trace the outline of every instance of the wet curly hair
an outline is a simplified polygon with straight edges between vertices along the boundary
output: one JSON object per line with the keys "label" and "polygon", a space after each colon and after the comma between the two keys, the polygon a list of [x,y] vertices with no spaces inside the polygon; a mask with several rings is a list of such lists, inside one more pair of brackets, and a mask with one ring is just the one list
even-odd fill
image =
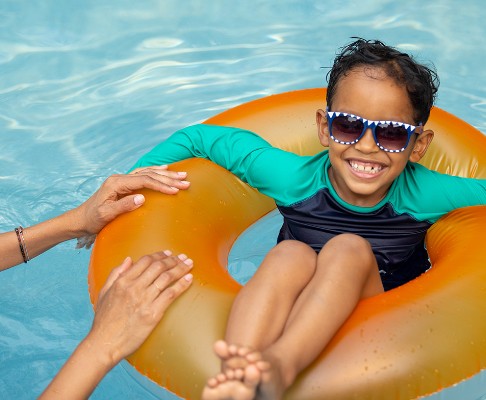
{"label": "wet curly hair", "polygon": [[414,60],[411,56],[385,44],[377,40],[367,40],[360,38],[353,38],[355,41],[341,48],[335,59],[332,67],[327,76],[328,81],[327,98],[328,107],[332,109],[332,104],[340,79],[356,68],[362,66],[369,66],[382,68],[389,77],[395,80],[397,84],[405,86],[407,90],[414,113],[415,124],[425,124],[429,117],[431,109],[434,103],[440,82],[433,66],[429,67],[421,64]]}

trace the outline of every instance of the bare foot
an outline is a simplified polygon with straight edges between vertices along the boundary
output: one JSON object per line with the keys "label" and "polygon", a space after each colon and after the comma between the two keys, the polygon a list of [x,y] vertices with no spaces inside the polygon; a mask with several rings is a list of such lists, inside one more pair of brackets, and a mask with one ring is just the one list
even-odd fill
{"label": "bare foot", "polygon": [[236,371],[240,369],[244,369],[249,363],[254,363],[261,360],[261,354],[252,350],[250,347],[228,344],[226,341],[220,340],[214,344],[214,352],[222,360],[222,368],[223,372],[230,370]]}
{"label": "bare foot", "polygon": [[232,379],[222,373],[218,374],[216,377],[209,379],[202,393],[202,400],[250,400],[255,399],[256,389],[261,377],[261,371],[254,365],[248,365],[245,369],[243,379]]}
{"label": "bare foot", "polygon": [[269,366],[261,358],[261,353],[243,346],[229,345],[223,341],[217,341],[214,347],[215,352],[222,361],[223,367],[223,372],[208,380],[202,394],[202,400],[250,400],[254,399],[257,393],[257,389],[262,377],[262,371],[266,371]]}

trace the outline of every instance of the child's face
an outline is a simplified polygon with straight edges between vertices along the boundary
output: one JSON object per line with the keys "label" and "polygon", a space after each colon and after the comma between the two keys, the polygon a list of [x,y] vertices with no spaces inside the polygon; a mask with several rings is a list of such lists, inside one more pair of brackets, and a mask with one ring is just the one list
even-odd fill
{"label": "child's face", "polygon": [[[415,162],[419,161],[424,154],[433,136],[433,131],[425,131],[418,136],[413,134],[407,147],[404,151],[397,153],[386,152],[378,147],[369,128],[363,136],[357,143],[350,145],[340,144],[330,138],[326,114],[323,110],[318,110],[317,115],[320,142],[325,146],[329,146],[329,153],[331,165],[329,172],[332,185],[340,197],[346,202],[357,206],[370,207],[375,205],[384,198],[394,180],[403,170],[409,160]],[[347,112],[371,120],[381,120],[403,122],[414,126],[413,111],[406,88],[398,85],[395,81],[387,76],[381,68],[362,67],[354,70],[340,80],[333,100],[332,111]]]}

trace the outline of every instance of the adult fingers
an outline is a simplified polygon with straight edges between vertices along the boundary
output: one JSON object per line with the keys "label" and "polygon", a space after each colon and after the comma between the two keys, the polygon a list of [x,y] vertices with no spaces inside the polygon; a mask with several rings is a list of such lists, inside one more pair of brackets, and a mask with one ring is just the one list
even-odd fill
{"label": "adult fingers", "polygon": [[154,172],[168,171],[169,166],[167,165],[155,165],[157,166],[153,166],[143,167],[137,168],[131,171],[129,174],[135,174],[147,171],[156,171]]}
{"label": "adult fingers", "polygon": [[[189,265],[179,258],[161,252],[142,257],[129,268],[127,267],[112,284],[111,289],[107,290],[105,298],[99,302],[90,334],[96,342],[102,344],[108,353],[117,360],[127,356],[139,347],[161,319],[168,306],[189,287],[192,281],[192,276],[188,272],[193,265]],[[152,274],[153,270],[159,272],[148,287],[139,283]],[[159,279],[157,286],[162,290],[156,290],[155,283]]]}
{"label": "adult fingers", "polygon": [[131,175],[146,175],[159,179],[164,183],[175,188],[183,189],[187,188],[188,182],[183,180],[187,177],[187,172],[181,171],[174,171],[167,169],[170,167],[167,165],[162,165],[160,166],[155,166],[143,167],[135,169],[128,174]]}
{"label": "adult fingers", "polygon": [[127,187],[130,191],[137,190],[138,188],[145,187],[168,194],[173,194],[179,192],[177,191],[187,189],[191,184],[186,180],[187,176],[187,172],[164,171],[163,172],[145,171],[135,175],[125,175],[128,179],[126,183]]}
{"label": "adult fingers", "polygon": [[[176,257],[172,257],[173,265],[169,266],[167,262],[167,267],[163,270],[159,269],[153,273],[148,270],[143,274],[147,276],[147,279],[153,279],[150,284],[154,290],[148,293],[153,293],[153,300],[168,289],[170,293],[170,286],[189,272],[193,266],[193,261],[183,254]],[[170,259],[166,259],[161,263],[165,263]]]}
{"label": "adult fingers", "polygon": [[[189,288],[193,280],[193,276],[189,273],[185,273],[184,275],[176,280],[175,283],[161,291],[159,295],[155,299],[153,303],[155,311],[156,318],[161,319],[165,311],[174,301],[176,299]],[[178,272],[181,272],[185,270],[185,268],[181,268]],[[171,276],[173,278],[179,274]]]}
{"label": "adult fingers", "polygon": [[144,291],[144,295],[148,301],[152,301],[163,291],[177,280],[190,271],[192,267],[192,260],[189,260],[184,254],[177,257],[174,256],[168,257],[162,260],[156,260],[139,275],[135,284],[140,291]]}
{"label": "adult fingers", "polygon": [[112,270],[109,275],[104,285],[100,291],[99,294],[99,299],[102,299],[107,291],[111,288],[113,284],[119,277],[122,274],[132,265],[132,260],[130,257],[126,257],[122,264]]}
{"label": "adult fingers", "polygon": [[162,166],[154,166],[148,167],[138,168],[130,172],[128,175],[147,175],[152,176],[159,179],[170,178],[178,181],[182,180],[187,177],[187,172],[182,171],[178,171],[168,170],[168,165]]}
{"label": "adult fingers", "polygon": [[[147,270],[150,269],[153,264],[156,264],[155,270],[157,269],[158,261],[164,260],[168,258],[172,258],[172,252],[168,250],[164,250],[166,251],[157,252],[143,256],[138,260],[134,264],[125,274],[126,279],[131,281],[136,280]],[[166,263],[174,265],[177,263],[174,261],[169,261]],[[153,278],[151,282],[144,285],[146,286],[153,282]],[[145,278],[145,282],[150,280]],[[168,268],[167,266],[162,268]]]}
{"label": "adult fingers", "polygon": [[148,171],[140,174],[128,175],[113,175],[107,178],[102,189],[107,192],[109,197],[114,194],[119,197],[132,193],[137,190],[144,188],[147,188],[169,194],[175,194],[181,189],[186,189],[189,187],[190,183],[184,180],[187,175],[183,172],[169,175],[158,173],[152,171]]}
{"label": "adult fingers", "polygon": [[111,221],[121,214],[132,211],[140,207],[145,201],[145,197],[140,194],[136,194],[132,195],[128,195],[119,199],[115,201],[104,204],[99,208],[99,213],[105,223],[107,223]]}

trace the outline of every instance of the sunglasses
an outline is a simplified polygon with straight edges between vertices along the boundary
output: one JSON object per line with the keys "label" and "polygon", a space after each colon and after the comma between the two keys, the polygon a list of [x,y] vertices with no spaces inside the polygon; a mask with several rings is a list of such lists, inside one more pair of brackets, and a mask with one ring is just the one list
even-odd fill
{"label": "sunglasses", "polygon": [[[379,148],[387,152],[397,153],[405,150],[415,129],[422,127],[422,123],[416,126],[400,122],[390,121],[372,121],[355,115],[342,112],[335,112],[326,110],[330,135],[335,142],[348,145],[357,143],[364,135],[367,129],[371,129],[375,142]],[[416,134],[423,133],[421,131]]]}

